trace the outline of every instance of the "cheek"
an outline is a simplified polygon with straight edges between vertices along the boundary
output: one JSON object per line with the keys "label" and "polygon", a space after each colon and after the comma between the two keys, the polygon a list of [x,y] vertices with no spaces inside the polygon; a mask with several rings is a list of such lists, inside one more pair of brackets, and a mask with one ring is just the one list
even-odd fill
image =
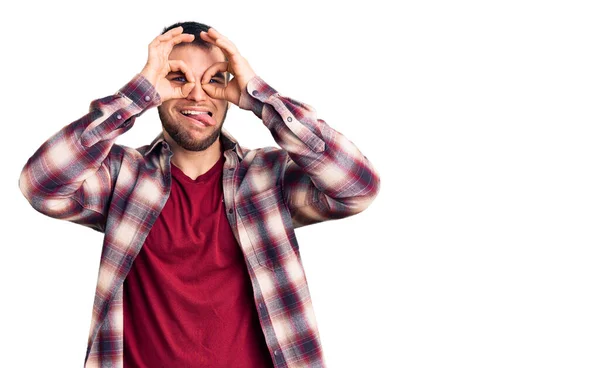
{"label": "cheek", "polygon": [[219,100],[215,101],[215,104],[219,110],[220,114],[224,114],[228,107],[228,102],[223,100]]}
{"label": "cheek", "polygon": [[163,114],[172,114],[174,113],[173,104],[169,102],[171,102],[172,101],[168,101],[164,103],[163,103],[158,107],[159,111]]}

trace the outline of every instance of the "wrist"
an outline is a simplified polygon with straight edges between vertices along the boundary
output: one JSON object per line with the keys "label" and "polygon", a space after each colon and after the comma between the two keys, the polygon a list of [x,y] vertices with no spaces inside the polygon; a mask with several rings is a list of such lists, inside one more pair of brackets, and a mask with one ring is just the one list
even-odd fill
{"label": "wrist", "polygon": [[255,75],[254,77],[249,80],[245,87],[241,92],[239,108],[246,110],[251,111],[258,117],[262,119],[262,111],[264,106],[264,102],[270,97],[277,92],[269,86],[259,77]]}
{"label": "wrist", "polygon": [[136,105],[140,107],[144,110],[161,104],[161,99],[158,93],[152,84],[141,74],[137,74],[130,82],[120,89],[117,93],[118,94],[129,99]]}
{"label": "wrist", "polygon": [[138,74],[142,76],[150,83],[156,88],[158,79],[158,74],[146,68],[145,68]]}

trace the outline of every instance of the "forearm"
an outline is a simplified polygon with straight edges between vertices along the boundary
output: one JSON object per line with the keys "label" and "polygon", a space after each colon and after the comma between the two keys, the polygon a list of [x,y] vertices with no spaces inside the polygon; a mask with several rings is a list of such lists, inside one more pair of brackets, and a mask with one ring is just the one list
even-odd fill
{"label": "forearm", "polygon": [[101,191],[111,188],[110,161],[109,153],[117,137],[130,129],[136,117],[146,109],[157,104],[158,97],[150,84],[143,78],[137,76],[115,94],[92,102],[89,113],[72,123],[66,126],[44,143],[27,162],[22,170],[19,182],[20,189],[35,209],[52,217],[65,218],[76,216],[76,212],[89,202],[94,210],[101,211],[102,204],[87,200],[86,196],[90,198],[100,198]]}
{"label": "forearm", "polygon": [[314,109],[308,105],[280,95],[260,79],[256,78],[249,82],[246,95],[242,95],[240,107],[253,111],[271,132],[278,145],[287,152],[291,160],[283,178],[288,203],[294,208],[305,206],[313,206],[304,210],[310,216],[333,218],[345,217],[360,212],[368,206],[378,193],[380,180],[377,172],[371,163],[352,142],[317,117]]}

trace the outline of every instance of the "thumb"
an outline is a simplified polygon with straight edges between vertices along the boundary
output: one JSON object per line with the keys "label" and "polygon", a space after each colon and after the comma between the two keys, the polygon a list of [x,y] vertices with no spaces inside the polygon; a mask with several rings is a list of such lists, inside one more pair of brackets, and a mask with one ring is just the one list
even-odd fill
{"label": "thumb", "polygon": [[223,87],[219,87],[214,84],[207,83],[201,85],[204,90],[209,97],[216,99],[226,99],[225,89]]}
{"label": "thumb", "polygon": [[195,82],[189,82],[179,88],[177,92],[180,94],[182,98],[186,98],[194,88],[195,86]]}

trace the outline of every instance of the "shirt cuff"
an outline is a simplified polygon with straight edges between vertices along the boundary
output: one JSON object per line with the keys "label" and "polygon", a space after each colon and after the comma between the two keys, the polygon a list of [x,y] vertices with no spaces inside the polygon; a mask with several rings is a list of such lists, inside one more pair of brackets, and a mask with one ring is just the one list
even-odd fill
{"label": "shirt cuff", "polygon": [[161,103],[161,99],[158,93],[154,87],[146,78],[139,74],[137,74],[134,78],[117,92],[120,95],[130,100],[143,110],[145,110],[155,106],[159,106]]}
{"label": "shirt cuff", "polygon": [[155,89],[147,79],[140,75],[136,75],[133,79],[120,89],[113,95],[108,98],[94,101],[92,105],[94,109],[100,112],[100,114],[92,116],[92,120],[85,128],[81,135],[81,142],[84,147],[89,147],[101,141],[113,139],[131,128],[137,116],[141,115],[144,111],[154,106],[160,105],[161,101],[160,97]]}
{"label": "shirt cuff", "polygon": [[271,87],[259,77],[255,75],[248,83],[246,87],[242,92],[240,99],[239,107],[243,109],[252,111],[257,117],[262,118],[262,111],[264,104],[269,98],[277,93],[277,91]]}

